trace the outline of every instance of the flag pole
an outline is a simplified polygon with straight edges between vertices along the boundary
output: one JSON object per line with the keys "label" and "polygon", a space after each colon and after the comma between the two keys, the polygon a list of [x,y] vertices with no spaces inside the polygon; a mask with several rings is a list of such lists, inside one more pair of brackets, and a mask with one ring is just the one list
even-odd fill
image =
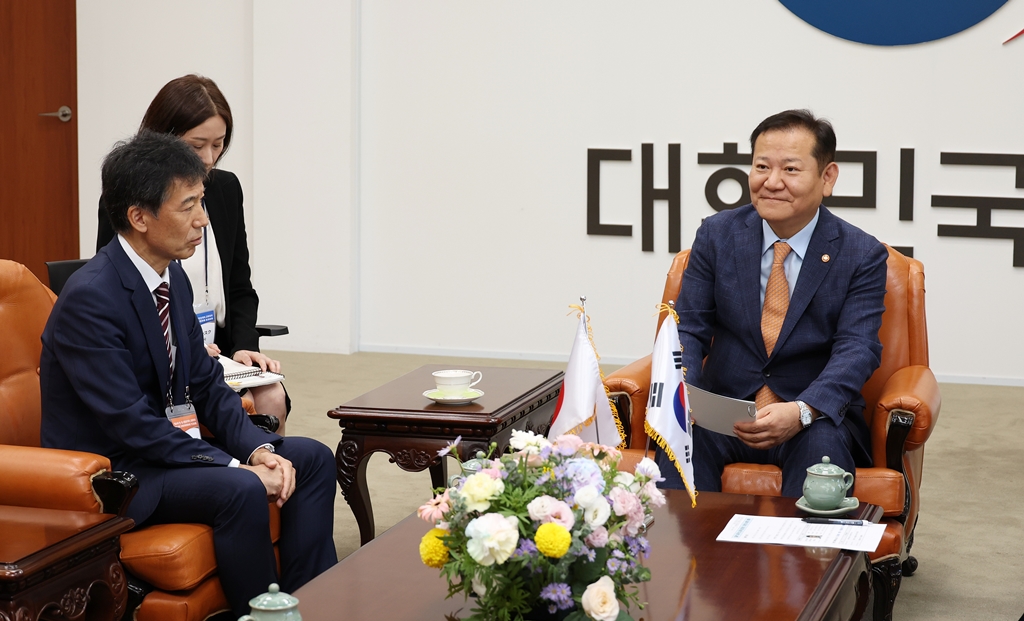
{"label": "flag pole", "polygon": [[[579,297],[583,311],[583,317],[584,323],[588,336],[590,335],[589,319],[586,309],[586,303],[587,297],[584,295]],[[595,431],[597,440],[597,444],[601,444],[600,433],[600,425],[595,417],[594,425],[595,423]]]}

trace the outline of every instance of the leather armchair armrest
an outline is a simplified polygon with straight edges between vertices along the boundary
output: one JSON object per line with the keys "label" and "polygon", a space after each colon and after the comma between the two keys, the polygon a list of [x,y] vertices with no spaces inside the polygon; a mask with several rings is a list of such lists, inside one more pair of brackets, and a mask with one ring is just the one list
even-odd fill
{"label": "leather armchair armrest", "polygon": [[860,501],[874,504],[882,508],[885,516],[899,516],[903,514],[906,497],[905,479],[901,473],[888,468],[874,467],[872,468],[857,468],[853,493]]}
{"label": "leather armchair armrest", "polygon": [[605,383],[611,392],[620,392],[632,395],[638,393],[647,394],[650,386],[651,354],[617,370],[606,376]]}
{"label": "leather armchair armrest", "polygon": [[646,442],[646,433],[643,425],[650,386],[651,356],[649,355],[627,365],[606,376],[604,382],[613,400],[618,395],[627,395],[630,405],[630,412],[622,412],[620,406],[620,416],[627,413],[629,421],[623,420],[623,424],[628,424],[630,431],[630,442],[631,448],[643,448]]}
{"label": "leather armchair armrest", "polygon": [[[913,423],[906,439],[904,450],[911,451],[921,447],[929,437],[936,423],[941,405],[941,400],[937,382],[930,368],[920,365],[912,365],[898,370],[891,376],[884,386],[878,401],[872,432],[872,444],[877,447],[885,446],[888,433],[888,417],[880,414],[903,410],[914,414]],[[885,420],[885,424],[877,424]]]}
{"label": "leather armchair armrest", "polygon": [[0,498],[4,504],[40,508],[99,512],[103,512],[103,503],[93,490],[93,478],[110,470],[110,461],[103,456],[91,453],[44,448],[7,445],[0,445],[0,463],[4,463],[4,472],[0,480]]}

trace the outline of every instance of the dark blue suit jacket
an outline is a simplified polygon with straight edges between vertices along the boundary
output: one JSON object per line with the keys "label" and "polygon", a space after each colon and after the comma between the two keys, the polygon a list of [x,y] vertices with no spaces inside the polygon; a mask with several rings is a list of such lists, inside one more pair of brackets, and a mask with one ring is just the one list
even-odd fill
{"label": "dark blue suit jacket", "polygon": [[237,396],[224,382],[222,367],[206,353],[199,325],[192,308],[192,292],[186,276],[177,262],[170,263],[171,319],[177,346],[173,393],[175,404],[184,402],[185,378],[200,421],[214,434],[223,449],[176,429],[165,415],[169,368],[165,343],[152,295],[116,237],[70,279],[57,300],[44,331],[40,368],[42,403],[41,441],[43,446],[94,452],[110,458],[113,468],[132,472],[140,480],[140,488],[127,513],[139,524],[149,516],[159,501],[164,473],[169,468],[225,467],[234,456],[244,464],[254,449],[265,443],[275,443],[281,439],[251,424]]}
{"label": "dark blue suit jacket", "polygon": [[781,333],[770,358],[766,353],[761,330],[760,263],[763,240],[762,221],[752,204],[707,217],[697,231],[676,308],[680,318],[679,330],[687,381],[710,392],[749,400],[765,383],[784,401],[802,400],[839,425],[847,424],[858,446],[853,452],[857,465],[870,465],[870,438],[864,421],[861,388],[880,363],[882,345],[877,337],[884,305],[887,250],[878,240],[832,214],[823,206],[804,259]]}

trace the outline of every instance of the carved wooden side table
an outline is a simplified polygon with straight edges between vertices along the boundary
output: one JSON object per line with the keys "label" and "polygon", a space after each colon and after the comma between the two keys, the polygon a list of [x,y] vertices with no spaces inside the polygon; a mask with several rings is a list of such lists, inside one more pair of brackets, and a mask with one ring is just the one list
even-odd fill
{"label": "carved wooden side table", "polygon": [[0,507],[0,621],[34,621],[39,618],[115,620],[121,618],[125,609],[127,594],[125,573],[119,560],[119,535],[133,527],[132,519],[107,514],[7,506]]}
{"label": "carved wooden side table", "polygon": [[546,434],[560,392],[563,372],[551,370],[492,367],[472,367],[483,373],[483,379],[477,386],[485,395],[467,406],[439,405],[423,396],[423,392],[434,387],[431,372],[450,367],[443,365],[426,365],[340,406],[328,412],[328,416],[338,420],[342,435],[336,454],[338,482],[358,524],[362,546],[375,537],[372,509],[366,483],[366,462],[371,453],[384,450],[402,470],[416,472],[429,468],[433,487],[440,487],[446,483],[444,460],[437,457],[437,452],[461,435],[459,453],[463,460],[472,458],[478,450],[486,450],[492,441],[497,442],[499,451],[506,449],[513,429],[530,430]]}

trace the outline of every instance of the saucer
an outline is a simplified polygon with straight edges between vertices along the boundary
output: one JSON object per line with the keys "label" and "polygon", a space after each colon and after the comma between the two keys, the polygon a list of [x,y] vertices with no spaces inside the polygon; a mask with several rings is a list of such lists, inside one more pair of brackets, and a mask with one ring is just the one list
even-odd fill
{"label": "saucer", "polygon": [[832,516],[841,515],[859,507],[859,500],[855,497],[845,497],[837,508],[828,510],[820,510],[810,507],[806,502],[805,498],[802,495],[796,502],[797,507],[802,510],[813,515],[822,516]]}
{"label": "saucer", "polygon": [[422,392],[423,396],[428,398],[439,404],[446,405],[462,405],[469,404],[481,397],[484,396],[484,392],[476,389],[470,388],[466,392],[456,395],[445,395],[439,390],[433,389]]}

